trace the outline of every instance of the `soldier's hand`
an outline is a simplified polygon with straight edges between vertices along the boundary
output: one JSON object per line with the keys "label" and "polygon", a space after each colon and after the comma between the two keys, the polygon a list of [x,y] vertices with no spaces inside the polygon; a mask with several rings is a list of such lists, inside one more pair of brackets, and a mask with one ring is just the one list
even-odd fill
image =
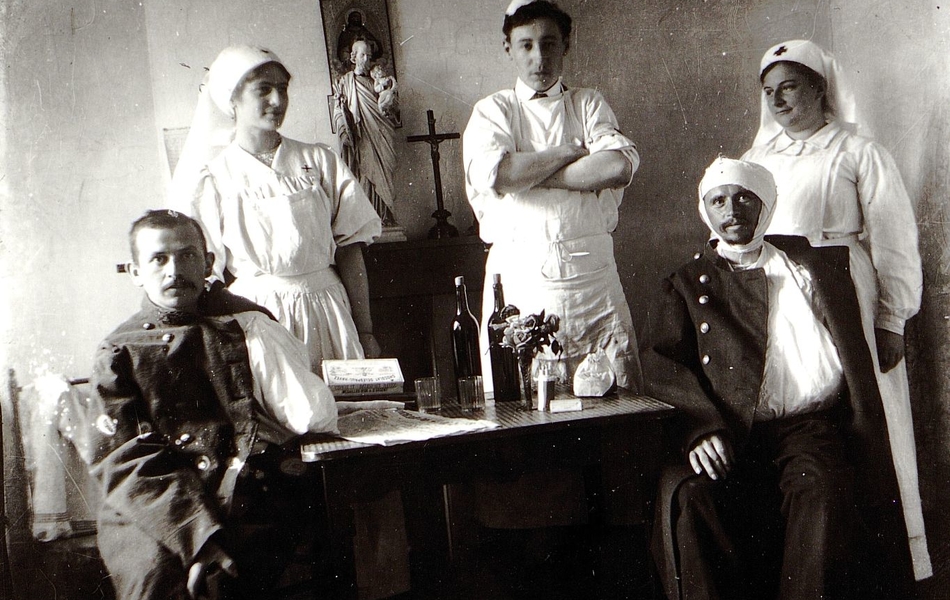
{"label": "soldier's hand", "polygon": [[712,433],[700,439],[689,453],[688,457],[691,466],[696,474],[705,474],[714,480],[726,477],[734,464],[733,454],[730,442],[719,433]]}
{"label": "soldier's hand", "polygon": [[218,569],[234,579],[238,576],[236,565],[232,558],[216,543],[212,540],[208,540],[199,551],[188,572],[187,587],[189,593],[195,600],[207,597],[207,580],[209,575]]}

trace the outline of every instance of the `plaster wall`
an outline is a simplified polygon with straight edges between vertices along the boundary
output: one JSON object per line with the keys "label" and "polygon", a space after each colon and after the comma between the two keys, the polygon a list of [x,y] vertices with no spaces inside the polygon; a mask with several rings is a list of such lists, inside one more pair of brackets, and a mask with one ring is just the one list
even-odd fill
{"label": "plaster wall", "polygon": [[138,3],[42,0],[4,3],[0,52],[3,67],[2,200],[0,207],[0,276],[3,280],[2,341],[0,359],[26,381],[31,372],[47,370],[78,376],[87,374],[96,342],[137,305],[139,295],[113,265],[128,258],[126,235],[130,221],[145,207],[159,203],[161,196],[158,145],[154,130],[152,88],[147,79],[149,61],[143,8]]}

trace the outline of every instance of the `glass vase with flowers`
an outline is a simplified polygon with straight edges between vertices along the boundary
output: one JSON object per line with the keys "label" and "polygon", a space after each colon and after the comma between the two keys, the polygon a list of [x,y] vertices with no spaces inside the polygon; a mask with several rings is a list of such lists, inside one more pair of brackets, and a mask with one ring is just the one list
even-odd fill
{"label": "glass vase with flowers", "polygon": [[538,314],[532,314],[522,317],[516,307],[510,305],[504,309],[508,315],[502,344],[513,349],[518,358],[523,390],[520,407],[525,410],[532,410],[532,392],[531,375],[533,358],[545,347],[549,347],[551,352],[555,355],[559,355],[561,351],[561,346],[554,334],[559,330],[560,318],[554,314],[545,315],[543,310]]}

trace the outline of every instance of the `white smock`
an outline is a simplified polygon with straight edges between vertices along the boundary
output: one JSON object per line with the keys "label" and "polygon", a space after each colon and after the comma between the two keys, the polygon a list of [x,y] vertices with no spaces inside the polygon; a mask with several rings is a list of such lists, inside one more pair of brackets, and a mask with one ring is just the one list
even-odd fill
{"label": "white smock", "polygon": [[[617,271],[611,233],[616,227],[623,189],[587,193],[538,187],[503,195],[494,190],[500,161],[507,153],[538,151],[570,142],[584,147],[591,153],[610,150],[621,151],[636,171],[640,161],[634,143],[620,132],[614,113],[599,92],[589,89],[566,89],[560,81],[543,98],[531,99],[536,92],[519,79],[514,89],[502,90],[478,102],[463,135],[463,157],[468,198],[479,222],[481,239],[492,244],[486,263],[486,282],[483,289],[482,372],[486,390],[492,389],[486,326],[493,305],[492,274],[500,273],[507,303],[518,307],[522,315],[544,312],[562,317],[557,337],[564,350],[557,364],[559,378],[570,384],[577,365],[590,353],[602,348],[610,359],[619,386],[639,391],[642,379],[634,327]],[[518,528],[573,524],[586,521],[586,498],[580,471],[565,469],[552,473],[529,473],[512,482],[477,485],[475,511],[480,523],[493,527]],[[616,508],[634,505],[625,494],[607,494],[608,520],[625,519],[623,511]],[[605,486],[612,490],[626,490],[623,469],[605,465]]]}
{"label": "white smock", "polygon": [[851,273],[859,301],[864,329],[872,357],[883,402],[916,576],[920,580],[932,573],[927,547],[918,481],[915,443],[905,360],[886,373],[880,373],[874,331],[876,327],[902,335],[905,321],[919,311],[922,289],[922,273],[918,245],[918,234],[913,208],[894,160],[882,145],[855,134],[833,121],[804,141],[794,140],[783,132],[746,152],[742,159],[763,165],[774,174],[778,192],[778,200],[768,233],[805,236],[814,246],[840,245],[849,247]]}
{"label": "white smock", "polygon": [[[492,244],[486,263],[486,280],[483,290],[483,326],[493,307],[492,274],[500,273],[507,303],[518,307],[522,315],[544,311],[561,316],[561,330],[555,335],[563,347],[560,376],[569,382],[578,364],[589,354],[601,348],[608,354],[619,385],[632,390],[640,389],[641,376],[635,331],[615,262],[611,232],[616,228],[623,189],[583,192],[538,187],[501,195],[494,190],[499,164],[506,153],[539,151],[562,144],[578,144],[592,153],[610,150],[621,151],[636,171],[640,161],[634,143],[620,132],[614,113],[599,92],[589,89],[565,89],[559,81],[544,98],[529,99],[536,92],[519,79],[514,89],[503,90],[477,102],[462,139],[467,194],[479,223],[481,239]],[[482,374],[490,390],[491,369],[487,349],[487,327],[481,327],[483,349]]]}
{"label": "white smock", "polygon": [[215,255],[213,276],[223,281],[225,268],[236,278],[228,289],[269,309],[279,322],[307,346],[311,367],[318,374],[323,359],[355,359],[364,357],[352,316],[347,293],[333,265],[337,247],[360,242],[371,243],[381,232],[380,220],[353,175],[334,152],[322,144],[307,144],[283,137],[270,167],[233,142],[202,170],[194,195],[174,207],[196,218],[204,228],[208,245]]}

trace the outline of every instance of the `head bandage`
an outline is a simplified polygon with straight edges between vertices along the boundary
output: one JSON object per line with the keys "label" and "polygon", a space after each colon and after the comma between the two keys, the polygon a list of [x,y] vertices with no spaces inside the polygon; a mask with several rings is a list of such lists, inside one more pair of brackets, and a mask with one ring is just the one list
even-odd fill
{"label": "head bandage", "polygon": [[698,188],[699,196],[698,208],[701,217],[714,236],[718,237],[707,213],[704,198],[707,193],[718,187],[726,185],[738,185],[755,194],[762,202],[762,207],[752,240],[744,245],[727,244],[724,240],[720,240],[720,244],[733,252],[740,254],[756,250],[761,246],[775,207],[777,192],[772,174],[763,166],[750,162],[719,157],[707,168]]}

